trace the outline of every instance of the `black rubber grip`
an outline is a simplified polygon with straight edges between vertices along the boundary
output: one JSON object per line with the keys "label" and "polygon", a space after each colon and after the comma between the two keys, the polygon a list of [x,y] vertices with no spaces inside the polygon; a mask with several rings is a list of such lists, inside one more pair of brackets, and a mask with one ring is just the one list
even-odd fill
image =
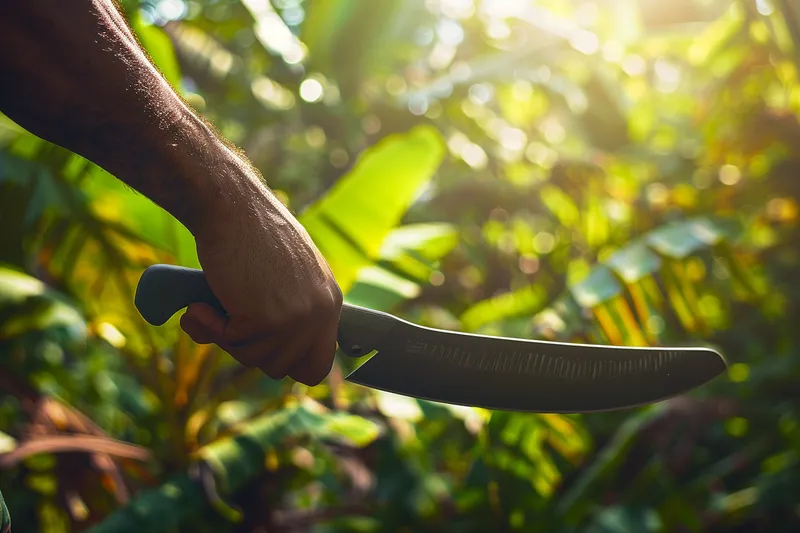
{"label": "black rubber grip", "polygon": [[225,310],[209,286],[202,270],[170,265],[154,265],[147,268],[141,277],[137,287],[134,303],[142,316],[149,324],[160,326],[167,322],[174,314],[191,304],[200,302],[208,304],[226,314]]}
{"label": "black rubber grip", "polygon": [[[159,264],[148,267],[140,278],[135,295],[135,305],[144,319],[153,326],[160,326],[166,323],[174,314],[191,304],[201,302],[213,306],[224,314],[228,314],[209,286],[202,270],[170,265]],[[401,321],[390,314],[344,303],[342,307],[339,324],[338,335],[339,344],[342,352],[352,357],[361,357],[377,346],[382,338]]]}

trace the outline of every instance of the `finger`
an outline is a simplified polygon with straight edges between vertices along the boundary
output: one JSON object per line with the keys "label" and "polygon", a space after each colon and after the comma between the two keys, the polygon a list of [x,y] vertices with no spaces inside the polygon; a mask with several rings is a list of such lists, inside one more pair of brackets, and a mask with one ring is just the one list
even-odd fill
{"label": "finger", "polygon": [[273,336],[264,338],[245,344],[241,344],[233,346],[228,345],[222,347],[240,363],[245,366],[251,368],[259,368],[266,363],[284,342],[279,337]]}
{"label": "finger", "polygon": [[331,371],[335,354],[338,329],[338,320],[329,323],[315,339],[310,350],[291,367],[288,376],[299,382],[312,387],[318,385]]}
{"label": "finger", "polygon": [[224,329],[222,339],[225,344],[233,348],[244,347],[258,343],[266,339],[273,338],[281,333],[286,328],[281,326],[284,322],[285,317],[278,313],[262,309],[258,313],[254,313],[244,316],[231,316]]}
{"label": "finger", "polygon": [[308,353],[310,345],[313,343],[313,337],[309,336],[304,330],[298,330],[284,342],[279,344],[277,348],[259,368],[266,374],[274,379],[282,379],[286,377],[292,367]]}
{"label": "finger", "polygon": [[180,323],[182,329],[191,337],[193,341],[199,344],[209,344],[217,342],[221,339],[227,319],[219,313],[212,307],[203,303],[193,303],[188,307],[186,312],[181,316]]}

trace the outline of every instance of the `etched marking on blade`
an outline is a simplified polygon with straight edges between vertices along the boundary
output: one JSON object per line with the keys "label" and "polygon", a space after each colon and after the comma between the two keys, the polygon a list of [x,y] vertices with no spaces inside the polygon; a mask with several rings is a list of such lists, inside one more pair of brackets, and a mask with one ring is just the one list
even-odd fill
{"label": "etched marking on blade", "polygon": [[417,340],[408,340],[405,349],[406,353],[419,355],[460,368],[504,374],[526,375],[558,379],[583,379],[596,380],[628,376],[658,373],[662,368],[672,363],[682,355],[680,351],[672,350],[643,350],[627,355],[625,359],[616,358],[612,359],[596,356],[578,358],[555,356],[540,352],[500,351],[492,352],[488,351],[476,352],[439,343],[433,343]]}

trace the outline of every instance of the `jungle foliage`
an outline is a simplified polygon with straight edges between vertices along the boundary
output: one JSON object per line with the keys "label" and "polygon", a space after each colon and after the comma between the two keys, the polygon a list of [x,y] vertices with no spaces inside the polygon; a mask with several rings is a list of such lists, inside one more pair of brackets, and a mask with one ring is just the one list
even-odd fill
{"label": "jungle foliage", "polygon": [[148,327],[133,307],[133,290],[143,269],[156,262],[198,266],[191,235],[168,214],[87,160],[33,136],[3,117],[0,126],[0,481],[18,533],[51,532],[551,532],[596,533],[794,531],[800,530],[800,236],[797,211],[800,198],[800,8],[791,0],[494,0],[128,0],[121,3],[141,43],[188,103],[243,149],[309,231],[335,272],[349,302],[389,311],[423,325],[496,335],[632,345],[713,343],[729,357],[730,373],[686,396],[640,409],[582,416],[496,412],[412,400],[347,384],[343,359],[323,384],[312,389],[241,368],[216,347],[194,345],[172,319],[164,328]]}

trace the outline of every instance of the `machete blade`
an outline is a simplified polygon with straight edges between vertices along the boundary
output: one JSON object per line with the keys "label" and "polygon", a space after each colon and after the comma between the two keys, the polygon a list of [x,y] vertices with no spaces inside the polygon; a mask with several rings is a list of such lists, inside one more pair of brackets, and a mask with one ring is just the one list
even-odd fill
{"label": "machete blade", "polygon": [[[339,319],[338,344],[343,353],[358,360],[358,367],[345,379],[368,387],[433,401],[502,410],[559,413],[591,412],[627,408],[660,401],[703,385],[726,370],[727,364],[723,356],[709,348],[636,348],[500,338],[438,330],[415,325],[389,314],[345,303]],[[165,265],[153,265],[144,272],[137,287],[135,303],[145,320],[154,325],[162,325],[179,310],[194,302],[204,302],[226,312],[210,288],[201,270]]]}
{"label": "machete blade", "polygon": [[352,357],[376,351],[371,357],[363,356],[363,362],[345,379],[372,388],[433,401],[502,410],[556,413],[581,413],[621,409],[657,402],[691,390],[708,382],[726,370],[727,364],[722,355],[709,348],[649,348],[575,344],[494,337],[444,331],[418,326],[388,314],[352,306],[340,321],[339,345],[343,352]]}

